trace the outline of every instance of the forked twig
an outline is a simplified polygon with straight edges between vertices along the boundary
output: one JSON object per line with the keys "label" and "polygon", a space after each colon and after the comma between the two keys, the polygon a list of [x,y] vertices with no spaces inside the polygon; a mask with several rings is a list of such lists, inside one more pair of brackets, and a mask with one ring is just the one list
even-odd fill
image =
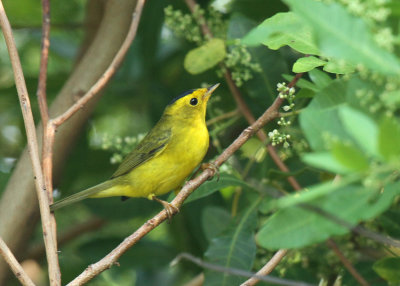
{"label": "forked twig", "polygon": [[22,285],[27,286],[36,286],[26,273],[18,262],[15,257],[2,238],[0,236],[0,254],[9,265],[11,269]]}

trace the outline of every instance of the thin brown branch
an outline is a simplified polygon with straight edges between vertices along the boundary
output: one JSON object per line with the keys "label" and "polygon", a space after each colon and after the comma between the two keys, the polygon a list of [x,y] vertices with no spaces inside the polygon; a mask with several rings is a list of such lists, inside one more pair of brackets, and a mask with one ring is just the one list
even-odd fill
{"label": "thin brown branch", "polygon": [[346,268],[351,274],[360,284],[364,286],[368,286],[370,285],[358,272],[351,263],[344,255],[341,251],[338,246],[334,241],[333,239],[329,239],[328,238],[327,243],[329,246],[335,253],[341,261]]}
{"label": "thin brown branch", "polygon": [[197,20],[202,32],[206,37],[211,38],[214,36],[206,23],[206,22],[205,18],[201,15],[196,14],[196,10],[198,6],[198,4],[193,0],[185,0],[186,4],[191,12],[192,14],[197,16]]}
{"label": "thin brown branch", "polygon": [[[111,252],[99,261],[91,265],[68,285],[81,285],[87,282],[103,271],[113,266],[122,254],[139,241],[140,239],[167,219],[167,214],[165,210],[163,210],[143,225],[127,238]],[[250,138],[267,123],[276,118],[279,108],[284,100],[279,97],[277,97],[271,106],[266,110],[262,116],[257,119],[254,123],[243,131],[230,146],[225,149],[213,163],[215,166],[220,166],[225,162]],[[174,207],[180,208],[184,202],[192,192],[208,179],[214,176],[214,171],[207,169],[194,179],[187,182],[175,198],[171,203]]]}
{"label": "thin brown branch", "polygon": [[46,249],[50,281],[50,285],[61,285],[61,278],[59,269],[55,239],[53,235],[51,219],[49,206],[49,202],[39,157],[39,151],[34,121],[32,113],[30,101],[19,57],[10,25],[1,0],[0,1],[0,22],[10,57],[22,112],[26,131],[28,148],[30,155],[34,175],[42,222],[43,233]]}
{"label": "thin brown branch", "polygon": [[78,111],[102,89],[104,88],[111,78],[115,73],[125,56],[130,46],[136,35],[137,30],[141,16],[145,0],[138,0],[135,10],[132,16],[132,21],[129,30],[125,39],[118,52],[115,56],[113,60],[110,65],[98,81],[88,90],[86,94],[81,97],[77,102],[62,114],[55,118],[49,121],[54,125],[55,129],[67,120]]}
{"label": "thin brown branch", "polygon": [[48,60],[48,56],[50,43],[49,39],[50,29],[50,5],[49,0],[42,0],[42,26],[41,49],[40,65],[39,74],[39,79],[37,93],[38,100],[40,112],[42,120],[43,127],[45,127],[49,118],[48,111],[46,91],[47,74]]}
{"label": "thin brown branch", "polygon": [[[180,260],[185,259],[190,261],[203,268],[211,270],[211,271],[220,272],[232,275],[244,277],[250,277],[258,280],[259,281],[263,281],[271,283],[275,285],[300,286],[309,286],[314,285],[308,283],[279,278],[275,277],[268,276],[261,276],[257,274],[259,273],[254,273],[240,269],[232,268],[210,263],[202,260],[188,253],[181,253],[170,263],[173,265],[177,264]],[[247,285],[246,283],[241,285]]]}
{"label": "thin brown branch", "polygon": [[208,120],[207,121],[206,123],[208,127],[209,126],[212,125],[222,120],[223,120],[239,115],[239,112],[236,108],[235,110],[225,113]]}
{"label": "thin brown branch", "polygon": [[[52,180],[53,176],[52,169],[53,171],[51,150],[54,143],[54,131],[48,128],[49,115],[47,101],[47,94],[46,90],[47,78],[48,61],[50,42],[49,38],[50,34],[50,0],[42,0],[42,26],[41,49],[39,77],[37,95],[41,117],[43,130],[42,141],[42,170],[49,203],[53,203],[53,191]],[[50,221],[52,234],[54,245],[54,250],[57,251],[57,237],[56,220],[54,214],[50,213]],[[58,258],[55,265],[60,277],[60,271],[58,262]]]}
{"label": "thin brown branch", "polygon": [[15,257],[2,238],[0,236],[0,254],[9,265],[11,269],[22,285],[27,286],[33,286],[35,285],[23,269],[22,267],[16,259]]}
{"label": "thin brown branch", "polygon": [[[257,276],[261,276],[262,277],[267,275],[271,273],[273,270],[280,262],[287,253],[287,250],[283,249],[279,250],[278,250],[270,260],[256,273]],[[244,282],[241,286],[252,286],[259,282],[261,280],[257,277],[251,277],[251,278]]]}

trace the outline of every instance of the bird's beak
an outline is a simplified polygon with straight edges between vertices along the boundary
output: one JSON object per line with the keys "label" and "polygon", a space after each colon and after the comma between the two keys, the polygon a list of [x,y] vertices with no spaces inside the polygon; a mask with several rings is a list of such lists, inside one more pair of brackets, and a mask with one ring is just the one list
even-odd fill
{"label": "bird's beak", "polygon": [[208,99],[215,90],[220,84],[221,83],[216,83],[218,84],[215,84],[208,88],[206,93],[203,95],[203,99],[207,99],[208,101]]}

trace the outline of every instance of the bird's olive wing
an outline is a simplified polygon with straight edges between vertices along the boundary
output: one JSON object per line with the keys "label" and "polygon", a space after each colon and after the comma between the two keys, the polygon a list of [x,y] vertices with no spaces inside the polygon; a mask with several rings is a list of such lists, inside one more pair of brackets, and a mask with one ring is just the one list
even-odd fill
{"label": "bird's olive wing", "polygon": [[122,175],[126,174],[143,163],[159,155],[166,147],[171,137],[171,133],[170,129],[166,130],[152,130],[141,142],[123,161],[111,178],[115,178]]}

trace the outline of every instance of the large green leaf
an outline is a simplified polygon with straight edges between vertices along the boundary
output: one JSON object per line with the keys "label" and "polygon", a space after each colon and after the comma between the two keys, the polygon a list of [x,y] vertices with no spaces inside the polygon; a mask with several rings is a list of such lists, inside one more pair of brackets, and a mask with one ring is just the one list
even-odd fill
{"label": "large green leaf", "polygon": [[292,70],[294,73],[298,73],[307,72],[317,67],[326,65],[328,63],[327,62],[318,58],[313,56],[311,56],[307,57],[299,58],[294,64]]}
{"label": "large green leaf", "polygon": [[311,147],[316,151],[326,151],[330,140],[338,138],[342,141],[350,140],[351,139],[344,130],[338,115],[337,108],[345,103],[346,86],[346,82],[340,80],[336,80],[316,94],[311,102],[300,115],[300,125]]}
{"label": "large green leaf", "polygon": [[203,72],[215,66],[224,59],[226,54],[225,43],[222,39],[214,38],[207,42],[203,45],[188,52],[185,58],[184,62],[184,66],[187,71],[192,74],[198,74]]}
{"label": "large green leaf", "polygon": [[374,120],[365,114],[353,108],[346,106],[341,106],[339,109],[339,116],[343,124],[347,131],[362,149],[370,155],[378,156],[378,144],[377,140],[378,134],[378,129],[377,125]]}
{"label": "large green leaf", "polygon": [[319,54],[318,49],[313,42],[312,31],[297,15],[291,12],[284,13],[279,13],[267,19],[242,39],[242,43],[246,45],[257,45],[261,43],[267,46],[271,49],[275,50],[287,45],[300,52],[306,54]]}
{"label": "large green leaf", "polygon": [[381,259],[374,263],[373,268],[377,274],[381,277],[394,285],[400,283],[400,257],[388,257]]}
{"label": "large green leaf", "polygon": [[[323,191],[327,193],[324,197],[320,197],[312,201],[308,200],[308,205],[291,206],[280,210],[270,217],[262,227],[257,235],[257,240],[260,245],[268,249],[295,248],[301,247],[325,240],[332,235],[337,235],[349,232],[348,227],[337,222],[332,218],[336,218],[350,225],[354,225],[363,220],[370,219],[378,215],[389,207],[394,197],[399,194],[400,182],[390,184],[380,193],[376,190],[359,185],[345,185],[337,189],[330,189],[326,186],[321,189],[318,186],[314,189],[319,192]],[[321,209],[323,213],[320,213],[314,209]],[[314,190],[307,190],[307,193],[313,192]],[[327,214],[333,217],[328,217],[324,214]]]}
{"label": "large green leaf", "polygon": [[[227,268],[236,268],[249,271],[251,269],[256,252],[256,247],[254,237],[254,230],[256,226],[256,211],[261,200],[259,197],[251,206],[244,210],[243,214],[239,216],[238,221],[230,225],[229,229],[222,234],[212,239],[210,245],[205,254],[207,261],[214,264],[220,265]],[[211,270],[206,270],[204,285],[207,286],[213,285],[218,286],[238,285],[245,280],[245,278],[232,275],[225,273],[215,272]]]}
{"label": "large green leaf", "polygon": [[313,33],[316,37],[318,46],[323,56],[346,60],[354,65],[361,64],[373,71],[387,75],[400,75],[400,61],[395,56],[379,46],[373,38],[372,34],[363,20],[351,15],[343,6],[337,3],[326,4],[312,0],[285,0],[291,8],[303,21],[311,26]]}
{"label": "large green leaf", "polygon": [[390,160],[396,159],[400,157],[400,124],[395,118],[391,118],[385,117],[381,121],[379,128],[378,143],[379,152],[385,159]]}
{"label": "large green leaf", "polygon": [[368,169],[369,165],[368,159],[362,151],[357,148],[357,147],[350,143],[346,144],[340,142],[336,142],[333,146],[331,152],[334,158],[341,164],[351,170],[356,172],[361,171],[365,171]]}
{"label": "large green leaf", "polygon": [[231,220],[231,215],[226,209],[219,207],[214,206],[210,206],[205,208],[202,214],[202,228],[204,232],[207,239],[210,240],[218,235],[224,231],[229,225]]}
{"label": "large green leaf", "polygon": [[330,172],[340,174],[344,174],[349,173],[350,170],[345,166],[336,160],[330,152],[315,152],[313,153],[309,153],[302,156],[302,160],[307,164],[317,168],[323,169]]}

